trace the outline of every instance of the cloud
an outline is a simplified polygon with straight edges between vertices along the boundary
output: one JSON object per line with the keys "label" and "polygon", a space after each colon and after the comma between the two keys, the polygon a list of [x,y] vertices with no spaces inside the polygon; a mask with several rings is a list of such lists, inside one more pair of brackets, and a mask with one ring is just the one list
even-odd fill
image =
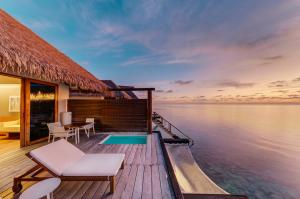
{"label": "cloud", "polygon": [[277,81],[271,82],[270,81],[269,86],[270,88],[279,87],[287,87],[289,85],[288,81],[280,80]]}
{"label": "cloud", "polygon": [[300,82],[300,77],[293,79],[292,82]]}
{"label": "cloud", "polygon": [[294,94],[292,94],[287,96],[291,99],[296,99],[300,98],[300,95]]}
{"label": "cloud", "polygon": [[289,92],[289,90],[277,90],[272,92],[276,93],[280,93],[284,94]]}
{"label": "cloud", "polygon": [[158,62],[165,62],[166,57],[163,56],[158,54],[150,54],[150,55],[134,57],[129,59],[119,65],[124,66],[141,65],[147,65],[154,64]]}
{"label": "cloud", "polygon": [[31,20],[29,23],[29,27],[30,27],[35,30],[43,30],[48,29],[54,27],[54,24],[52,22],[45,20]]}
{"label": "cloud", "polygon": [[224,96],[222,95],[218,95],[214,96],[216,98],[220,98]]}
{"label": "cloud", "polygon": [[171,90],[167,90],[157,89],[159,90],[155,90],[155,92],[160,93],[173,93],[173,90],[169,89]]}
{"label": "cloud", "polygon": [[245,48],[252,49],[263,45],[268,43],[274,39],[275,37],[276,39],[276,37],[275,33],[269,33],[269,34],[258,37],[250,41],[241,41],[240,45]]}
{"label": "cloud", "polygon": [[232,80],[224,80],[222,81],[221,81],[217,83],[216,82],[216,86],[221,87],[226,87],[241,88],[247,88],[252,87],[256,84],[252,82],[240,82]]}
{"label": "cloud", "polygon": [[300,86],[300,77],[296,78],[295,78],[291,80],[281,80],[270,82],[268,85],[269,88],[299,88]]}
{"label": "cloud", "polygon": [[186,85],[191,84],[195,81],[193,80],[186,80],[188,81],[181,80],[177,80],[172,83],[180,85]]}
{"label": "cloud", "polygon": [[279,60],[284,58],[284,56],[280,55],[275,56],[265,57],[262,59],[267,60],[274,61],[275,60]]}

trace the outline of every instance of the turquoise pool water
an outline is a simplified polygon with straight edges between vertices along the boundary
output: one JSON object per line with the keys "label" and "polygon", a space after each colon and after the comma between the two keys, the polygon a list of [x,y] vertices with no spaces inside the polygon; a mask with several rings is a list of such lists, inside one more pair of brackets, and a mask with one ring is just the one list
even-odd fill
{"label": "turquoise pool water", "polygon": [[147,136],[145,135],[111,135],[109,136],[100,143],[102,144],[146,144],[147,142]]}

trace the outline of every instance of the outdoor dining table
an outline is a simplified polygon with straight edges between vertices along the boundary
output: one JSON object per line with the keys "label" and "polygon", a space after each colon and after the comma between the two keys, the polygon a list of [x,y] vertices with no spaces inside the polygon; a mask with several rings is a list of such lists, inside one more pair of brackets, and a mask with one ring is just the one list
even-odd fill
{"label": "outdoor dining table", "polygon": [[75,124],[64,125],[64,128],[69,129],[71,129],[75,131],[75,140],[76,138],[78,145],[80,142],[80,132],[79,132],[81,128],[85,125],[87,124],[85,123],[73,123]]}

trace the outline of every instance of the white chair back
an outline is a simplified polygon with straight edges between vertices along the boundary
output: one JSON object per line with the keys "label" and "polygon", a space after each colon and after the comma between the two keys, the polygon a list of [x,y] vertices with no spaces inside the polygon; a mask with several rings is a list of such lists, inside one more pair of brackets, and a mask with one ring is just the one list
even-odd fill
{"label": "white chair back", "polygon": [[66,132],[65,128],[61,126],[54,126],[53,131],[54,133],[59,132]]}
{"label": "white chair back", "polygon": [[94,123],[94,118],[86,118],[86,123]]}
{"label": "white chair back", "polygon": [[47,123],[48,128],[50,133],[53,133],[55,129],[55,127],[61,127],[61,123],[59,122],[56,122],[52,123]]}

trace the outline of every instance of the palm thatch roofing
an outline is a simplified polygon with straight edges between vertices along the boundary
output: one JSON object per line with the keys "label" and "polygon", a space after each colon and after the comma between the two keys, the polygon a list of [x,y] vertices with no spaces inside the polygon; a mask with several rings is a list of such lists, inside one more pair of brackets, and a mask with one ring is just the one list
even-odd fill
{"label": "palm thatch roofing", "polygon": [[108,92],[92,92],[84,90],[74,90],[70,89],[69,92],[69,94],[70,98],[83,97],[95,97],[99,98],[99,97],[103,98],[108,96],[107,93]]}
{"label": "palm thatch roofing", "polygon": [[[139,99],[133,91],[124,91],[129,97],[130,95],[130,99]],[[129,88],[135,88],[132,86],[123,86],[119,85],[120,88],[126,88],[124,89]]]}
{"label": "palm thatch roofing", "polygon": [[73,87],[84,90],[88,90],[96,92],[100,92],[105,90],[106,86],[94,76],[61,52],[41,38],[29,29],[14,19],[4,11],[0,9],[0,73],[3,73],[55,83],[64,83]]}
{"label": "palm thatch roofing", "polygon": [[[130,95],[129,97],[126,92],[120,91],[110,91],[105,93],[110,97],[117,98],[125,98],[130,99]],[[111,80],[100,80],[110,89],[116,89],[120,88],[116,83]]]}

